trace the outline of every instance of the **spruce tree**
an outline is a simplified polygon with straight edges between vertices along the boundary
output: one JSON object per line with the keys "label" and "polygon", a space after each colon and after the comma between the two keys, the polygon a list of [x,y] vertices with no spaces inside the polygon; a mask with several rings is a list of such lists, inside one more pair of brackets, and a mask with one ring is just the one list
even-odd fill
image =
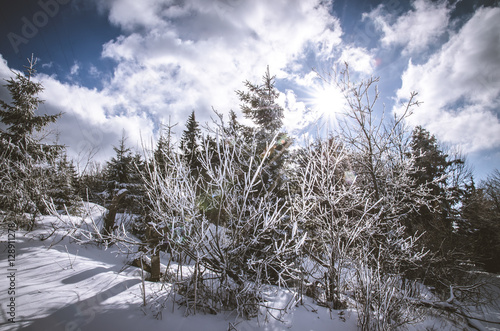
{"label": "spruce tree", "polygon": [[59,155],[52,166],[55,171],[51,177],[51,183],[48,194],[59,211],[67,207],[72,207],[78,200],[77,193],[78,179],[78,175],[75,167],[73,161],[68,160],[68,157],[64,149]]}
{"label": "spruce tree", "polygon": [[55,122],[61,115],[61,113],[53,115],[37,115],[36,113],[40,104],[44,102],[37,95],[43,91],[43,87],[41,83],[32,81],[32,78],[36,72],[35,68],[36,60],[32,57],[26,69],[27,76],[15,71],[15,78],[10,78],[7,82],[6,86],[10,93],[12,100],[11,104],[0,99],[0,121],[7,126],[6,130],[0,129],[0,143],[4,149],[10,149],[9,157],[14,160],[20,160],[30,156],[36,159],[44,157],[44,154],[51,151],[51,147],[43,144],[35,138],[34,134],[40,131],[49,124]]}
{"label": "spruce tree", "polygon": [[416,210],[408,213],[405,219],[406,230],[409,235],[422,234],[420,241],[422,245],[434,253],[427,256],[429,264],[428,273],[425,277],[431,282],[437,282],[437,278],[443,280],[443,273],[448,277],[458,279],[464,275],[457,271],[462,269],[457,267],[461,259],[465,259],[468,254],[467,248],[460,244],[458,227],[460,224],[456,210],[457,199],[456,192],[460,190],[456,185],[451,183],[447,180],[451,175],[455,164],[465,162],[461,159],[454,159],[442,151],[436,138],[425,129],[417,126],[412,133],[411,144],[411,152],[415,159],[415,170],[411,176],[414,181],[414,186],[424,185],[428,189],[427,206],[422,206]]}
{"label": "spruce tree", "polygon": [[238,90],[236,93],[242,102],[241,109],[244,115],[248,118],[252,119],[255,124],[259,127],[260,131],[266,138],[272,137],[282,128],[283,108],[276,103],[279,93],[275,87],[275,76],[270,76],[269,65],[263,77],[261,85],[251,83],[248,80],[244,82],[247,91]]}
{"label": "spruce tree", "polygon": [[500,272],[500,172],[496,170],[485,179],[477,188],[472,184],[469,188],[462,203],[462,217],[471,227],[466,240],[472,242],[475,261],[479,262],[488,272]]}
{"label": "spruce tree", "polygon": [[107,162],[106,168],[104,174],[104,179],[107,184],[107,190],[106,195],[108,199],[105,203],[106,205],[117,196],[123,196],[124,190],[127,190],[127,195],[120,199],[120,205],[116,207],[120,210],[125,209],[133,213],[138,214],[142,212],[144,195],[143,186],[142,175],[145,165],[139,153],[132,153],[131,149],[126,144],[126,136],[124,132],[118,146],[114,146],[115,155],[111,160]]}
{"label": "spruce tree", "polygon": [[166,128],[166,133],[162,130],[154,151],[153,156],[155,162],[154,163],[160,173],[164,175],[168,168],[171,161],[170,158],[172,157],[173,151],[174,146],[172,140],[172,128],[176,125],[169,125],[164,128]]}
{"label": "spruce tree", "polygon": [[124,133],[123,133],[118,146],[114,146],[113,149],[116,153],[114,157],[107,163],[106,170],[106,179],[108,183],[108,189],[112,194],[114,190],[118,190],[125,187],[130,181],[133,168],[133,156],[131,150],[126,145],[126,137]]}
{"label": "spruce tree", "polygon": [[[277,188],[279,191],[283,183],[283,170],[285,161],[287,157],[287,149],[292,142],[285,132],[281,131],[283,116],[283,108],[277,104],[277,100],[279,93],[275,87],[275,76],[271,76],[268,65],[266,72],[262,78],[262,85],[254,84],[248,81],[243,82],[247,91],[238,90],[236,92],[242,104],[240,106],[244,116],[250,119],[257,125],[257,129],[254,131],[258,150],[261,151],[260,156],[266,160],[262,174],[262,178],[263,188],[273,190]],[[248,135],[253,132],[244,127],[239,127],[235,126],[233,130],[244,129],[244,134]],[[230,124],[235,121],[235,116],[233,113]]]}
{"label": "spruce tree", "polygon": [[43,102],[37,95],[43,90],[42,84],[32,80],[35,73],[36,60],[32,56],[26,69],[26,76],[14,71],[15,77],[8,79],[6,86],[12,99],[10,103],[0,99],[0,121],[6,126],[0,130],[0,148],[2,152],[0,156],[1,169],[0,176],[0,209],[19,215],[26,213],[32,214],[32,218],[28,226],[28,230],[33,227],[36,215],[46,210],[44,201],[48,199],[48,189],[50,185],[50,175],[54,171],[51,167],[52,162],[60,150],[61,146],[46,144],[35,136],[49,124],[55,122],[61,114],[51,115],[37,115],[39,105]]}
{"label": "spruce tree", "polygon": [[197,121],[196,120],[194,111],[192,111],[186,123],[186,130],[184,130],[181,138],[180,145],[183,154],[183,158],[186,163],[189,167],[193,176],[198,176],[200,172],[201,167],[200,158],[200,148],[201,132]]}

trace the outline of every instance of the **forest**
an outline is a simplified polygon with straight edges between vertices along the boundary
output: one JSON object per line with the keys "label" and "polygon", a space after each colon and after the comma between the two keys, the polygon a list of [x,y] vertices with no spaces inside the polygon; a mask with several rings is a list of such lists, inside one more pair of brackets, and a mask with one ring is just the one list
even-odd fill
{"label": "forest", "polygon": [[[196,119],[196,110],[191,112],[179,140],[172,133],[180,124],[164,124],[156,142],[137,151],[128,145],[126,131],[114,147],[115,155],[102,165],[91,160],[81,169],[67,154],[66,147],[50,140],[43,131],[63,115],[40,114],[42,84],[36,80],[35,62],[30,62],[25,73],[14,72],[6,84],[12,100],[0,100],[0,219],[3,230],[11,223],[19,230],[30,232],[42,227],[40,220],[50,214],[59,220],[42,240],[62,234],[78,245],[93,245],[101,249],[116,248],[129,256],[128,263],[142,271],[144,304],[146,300],[144,281],[165,284],[155,297],[175,296],[175,304],[184,307],[187,315],[234,311],[239,318],[251,319],[268,309],[277,320],[288,312],[269,307],[266,292],[269,287],[291,290],[298,306],[307,298],[331,311],[353,310],[357,317],[356,325],[361,330],[388,330],[405,328],[430,315],[443,316],[459,325],[482,330],[481,322],[499,323],[478,316],[473,308],[494,304],[498,299],[487,276],[500,273],[500,173],[497,169],[485,179],[476,182],[466,156],[446,148],[424,127],[409,127],[407,120],[420,103],[417,92],[411,93],[400,113],[379,115],[375,110],[379,97],[377,77],[356,81],[350,76],[348,64],[335,74],[334,82],[342,91],[348,106],[328,136],[297,140],[283,130],[283,108],[276,102],[280,92],[275,88],[275,78],[267,69],[260,82],[245,81],[243,90],[236,91],[242,120],[235,112],[213,111],[212,122],[201,124]],[[100,205],[106,210],[101,217],[85,217],[85,205]],[[158,309],[167,309],[157,300]],[[73,222],[75,217],[85,221]]]}

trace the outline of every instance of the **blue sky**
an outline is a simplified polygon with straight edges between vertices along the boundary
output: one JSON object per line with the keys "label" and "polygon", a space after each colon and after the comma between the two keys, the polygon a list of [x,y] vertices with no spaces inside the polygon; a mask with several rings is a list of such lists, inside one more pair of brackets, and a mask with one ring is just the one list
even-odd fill
{"label": "blue sky", "polygon": [[[334,125],[337,114],[342,112],[343,102],[334,88],[319,79],[312,69],[327,74],[347,60],[355,78],[380,77],[379,110],[391,114],[415,90],[423,103],[409,119],[409,125],[423,125],[449,149],[459,149],[466,154],[478,177],[483,178],[500,164],[500,9],[496,0],[472,1],[414,1],[226,0],[24,0],[3,2],[0,14],[0,79],[12,77],[12,70],[20,70],[32,52],[38,59],[38,77],[45,87],[42,98],[46,100],[40,111],[48,113],[65,112],[56,126],[59,142],[66,144],[71,156],[83,163],[93,151],[96,162],[108,159],[124,130],[130,145],[137,146],[156,138],[161,123],[179,123],[174,130],[180,135],[190,111],[195,110],[199,121],[204,124],[213,116],[212,107],[220,112],[239,111],[239,103],[234,91],[243,88],[243,80],[259,82],[268,65],[277,78],[277,86],[281,93],[279,101],[285,108],[286,130],[298,137],[318,125]],[[9,98],[2,86],[0,98]]]}

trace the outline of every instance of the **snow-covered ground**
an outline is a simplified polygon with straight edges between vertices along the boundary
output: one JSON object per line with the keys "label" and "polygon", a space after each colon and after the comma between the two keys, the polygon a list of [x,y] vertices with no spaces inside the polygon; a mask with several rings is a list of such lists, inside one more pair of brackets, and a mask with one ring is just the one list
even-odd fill
{"label": "snow-covered ground", "polygon": [[[242,330],[357,330],[357,317],[353,311],[331,312],[327,309],[316,305],[311,300],[306,300],[305,305],[293,306],[293,296],[285,290],[272,291],[274,306],[291,306],[281,322],[265,313],[251,320],[237,319],[234,312],[220,313],[216,315],[199,313],[185,317],[185,308],[172,304],[171,297],[164,303],[165,307],[159,315],[152,298],[162,297],[161,284],[146,281],[147,307],[143,306],[141,271],[138,268],[127,266],[128,257],[112,247],[106,250],[95,245],[78,245],[68,237],[53,236],[43,241],[39,239],[52,231],[50,224],[59,222],[56,217],[45,217],[39,222],[36,230],[29,233],[20,230],[16,231],[15,248],[16,252],[13,267],[9,269],[9,263],[7,251],[8,235],[4,228],[0,237],[2,253],[0,257],[0,330],[65,330]],[[8,314],[11,310],[8,305],[12,297],[15,303],[14,315]],[[15,276],[12,288],[8,276],[13,272]],[[16,292],[9,294],[9,286]],[[13,315],[15,323],[9,322]]]}
{"label": "snow-covered ground", "polygon": [[[250,320],[238,318],[234,312],[226,312],[215,315],[199,313],[186,316],[186,308],[175,304],[160,283],[146,282],[147,306],[143,305],[141,270],[127,264],[132,258],[112,247],[107,249],[94,245],[79,245],[61,231],[42,241],[52,230],[52,225],[61,222],[56,217],[46,216],[37,222],[37,230],[28,233],[20,230],[15,231],[15,261],[8,253],[9,235],[6,227],[1,229],[0,282],[0,330],[52,330],[56,331],[81,330],[236,330],[244,331],[255,330],[357,330],[357,315],[355,310],[331,311],[316,304],[306,297],[302,305],[295,305],[294,294],[284,289],[269,288],[268,298],[274,307],[286,308],[287,314],[280,316],[276,310],[261,310],[261,315]],[[454,329],[448,324],[437,318],[426,320],[409,328],[417,330],[433,330]],[[92,215],[97,219],[104,209],[93,206]],[[491,311],[488,315],[500,318],[498,311]],[[494,330],[498,325],[490,325],[487,329]],[[164,309],[157,309],[160,302]],[[13,243],[11,230],[10,243]],[[468,328],[461,326],[460,330]]]}

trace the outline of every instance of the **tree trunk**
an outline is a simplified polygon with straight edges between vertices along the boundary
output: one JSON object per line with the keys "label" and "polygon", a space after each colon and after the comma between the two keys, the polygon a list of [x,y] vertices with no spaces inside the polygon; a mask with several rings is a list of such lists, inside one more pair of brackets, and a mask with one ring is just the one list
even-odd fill
{"label": "tree trunk", "polygon": [[159,247],[158,247],[161,235],[151,227],[148,227],[147,234],[147,238],[150,244],[150,248],[152,249],[151,264],[151,276],[150,281],[159,282],[161,274],[160,271],[160,251]]}
{"label": "tree trunk", "polygon": [[109,205],[108,213],[105,214],[104,219],[104,234],[107,236],[111,237],[115,223],[115,219],[117,211],[119,204],[124,197],[125,197],[128,192],[125,190],[121,190],[123,191],[118,192],[119,194],[113,197],[112,201],[110,207]]}

